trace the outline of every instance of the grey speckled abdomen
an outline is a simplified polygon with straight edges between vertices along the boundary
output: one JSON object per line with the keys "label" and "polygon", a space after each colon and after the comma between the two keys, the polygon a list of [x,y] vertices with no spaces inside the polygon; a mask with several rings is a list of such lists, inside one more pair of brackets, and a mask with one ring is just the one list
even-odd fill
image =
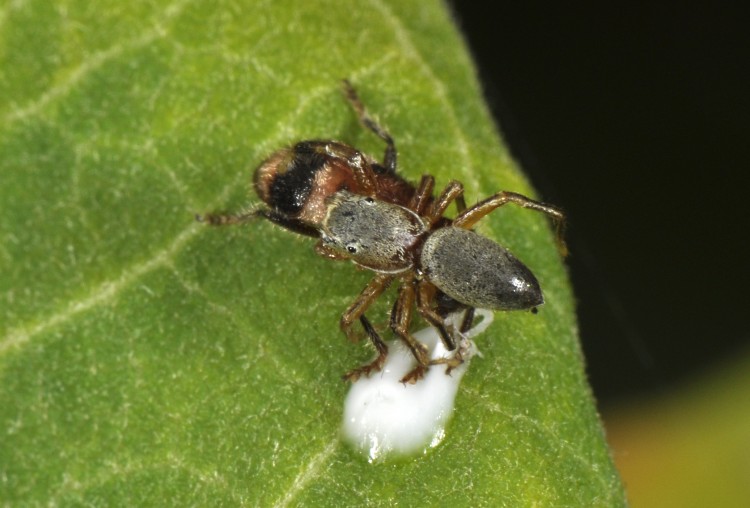
{"label": "grey speckled abdomen", "polygon": [[538,281],[528,268],[508,251],[493,241],[472,231],[454,227],[446,227],[437,230],[428,237],[423,246],[420,259],[421,267],[427,279],[446,294],[458,301],[473,307],[500,310],[517,310],[530,309],[543,303],[543,297]]}

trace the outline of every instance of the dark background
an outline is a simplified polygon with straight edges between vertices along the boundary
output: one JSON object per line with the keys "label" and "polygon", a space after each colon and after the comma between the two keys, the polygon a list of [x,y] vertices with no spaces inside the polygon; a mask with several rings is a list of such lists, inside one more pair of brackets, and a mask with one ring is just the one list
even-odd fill
{"label": "dark background", "polygon": [[545,200],[562,206],[569,214],[568,240],[572,253],[568,261],[577,297],[582,340],[591,381],[601,405],[606,406],[627,397],[660,392],[735,355],[750,353],[750,321],[747,314],[750,253],[748,195],[750,84],[743,75],[750,72],[749,26],[741,12],[700,4],[677,8],[655,4],[602,5],[577,11],[568,4],[535,6],[522,2],[490,7],[480,2],[454,2],[453,11],[476,60],[487,99],[511,150]]}

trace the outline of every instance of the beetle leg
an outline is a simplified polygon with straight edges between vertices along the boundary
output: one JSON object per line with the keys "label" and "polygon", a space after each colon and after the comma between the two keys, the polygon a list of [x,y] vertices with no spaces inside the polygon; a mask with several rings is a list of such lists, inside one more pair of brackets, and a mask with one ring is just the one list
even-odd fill
{"label": "beetle leg", "polygon": [[567,255],[567,248],[564,241],[563,236],[565,221],[565,215],[560,209],[542,202],[536,201],[520,194],[504,191],[502,191],[480,202],[461,213],[454,220],[452,225],[466,229],[471,229],[475,223],[496,209],[508,203],[513,203],[519,206],[537,211],[545,214],[551,218],[555,224],[556,230],[558,248],[563,255]]}
{"label": "beetle leg", "polygon": [[415,298],[415,291],[412,281],[405,281],[401,286],[399,290],[399,295],[391,313],[391,327],[394,332],[410,349],[417,362],[417,366],[403,377],[400,382],[413,384],[423,377],[430,363],[429,356],[429,352],[426,346],[414,338],[409,332],[409,326],[411,322],[412,314]]}
{"label": "beetle leg", "polygon": [[397,152],[394,141],[390,134],[370,117],[356,91],[348,80],[344,79],[342,82],[343,91],[346,98],[354,110],[359,120],[364,126],[386,142],[386,148],[384,156],[384,166],[390,173],[395,173],[397,162]]}

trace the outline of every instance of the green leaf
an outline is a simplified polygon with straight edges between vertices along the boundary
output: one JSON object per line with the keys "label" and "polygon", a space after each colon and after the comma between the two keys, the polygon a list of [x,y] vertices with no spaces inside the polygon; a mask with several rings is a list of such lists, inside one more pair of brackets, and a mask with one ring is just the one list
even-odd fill
{"label": "green leaf", "polygon": [[[625,504],[620,481],[610,459],[582,366],[570,287],[544,218],[526,210],[502,209],[484,220],[478,230],[501,241],[536,272],[548,301],[538,313],[498,313],[490,330],[477,339],[484,356],[474,360],[459,390],[456,411],[443,443],[423,457],[373,466],[338,438],[345,386],[339,375],[370,357],[368,346],[347,344],[337,325],[339,315],[372,275],[314,255],[311,242],[263,222],[235,228],[209,228],[193,221],[195,212],[240,209],[256,198],[247,191],[253,168],[272,150],[304,138],[340,139],[379,157],[383,143],[361,128],[339,92],[339,79],[350,77],[370,110],[395,135],[402,173],[412,179],[431,172],[443,186],[453,177],[464,182],[469,203],[502,189],[532,193],[502,145],[484,105],[471,62],[444,6],[438,2],[368,0],[353,8],[334,2],[251,1],[101,2],[6,1],[0,11],[0,484],[1,504],[64,505],[294,505],[615,506]],[[386,323],[391,293],[369,314],[380,327]]]}

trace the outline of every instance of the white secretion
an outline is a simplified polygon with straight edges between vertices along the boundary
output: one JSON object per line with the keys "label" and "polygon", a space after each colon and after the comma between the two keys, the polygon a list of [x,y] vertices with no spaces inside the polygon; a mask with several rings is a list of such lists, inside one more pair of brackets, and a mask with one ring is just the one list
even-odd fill
{"label": "white secretion", "polygon": [[[465,334],[468,348],[464,363],[446,376],[444,365],[436,365],[430,368],[423,379],[414,384],[405,385],[399,380],[415,366],[414,358],[406,346],[400,341],[389,343],[389,354],[382,371],[360,379],[352,385],[345,401],[342,431],[344,438],[365,454],[370,462],[381,461],[389,457],[411,455],[422,453],[437,446],[444,438],[446,424],[453,411],[454,402],[460,381],[467,369],[470,359],[477,351],[470,339],[483,332],[493,321],[493,312],[477,309],[477,316],[482,318],[481,322]],[[429,327],[415,333],[414,337],[430,349],[432,359],[451,355],[445,348],[435,328]]]}

